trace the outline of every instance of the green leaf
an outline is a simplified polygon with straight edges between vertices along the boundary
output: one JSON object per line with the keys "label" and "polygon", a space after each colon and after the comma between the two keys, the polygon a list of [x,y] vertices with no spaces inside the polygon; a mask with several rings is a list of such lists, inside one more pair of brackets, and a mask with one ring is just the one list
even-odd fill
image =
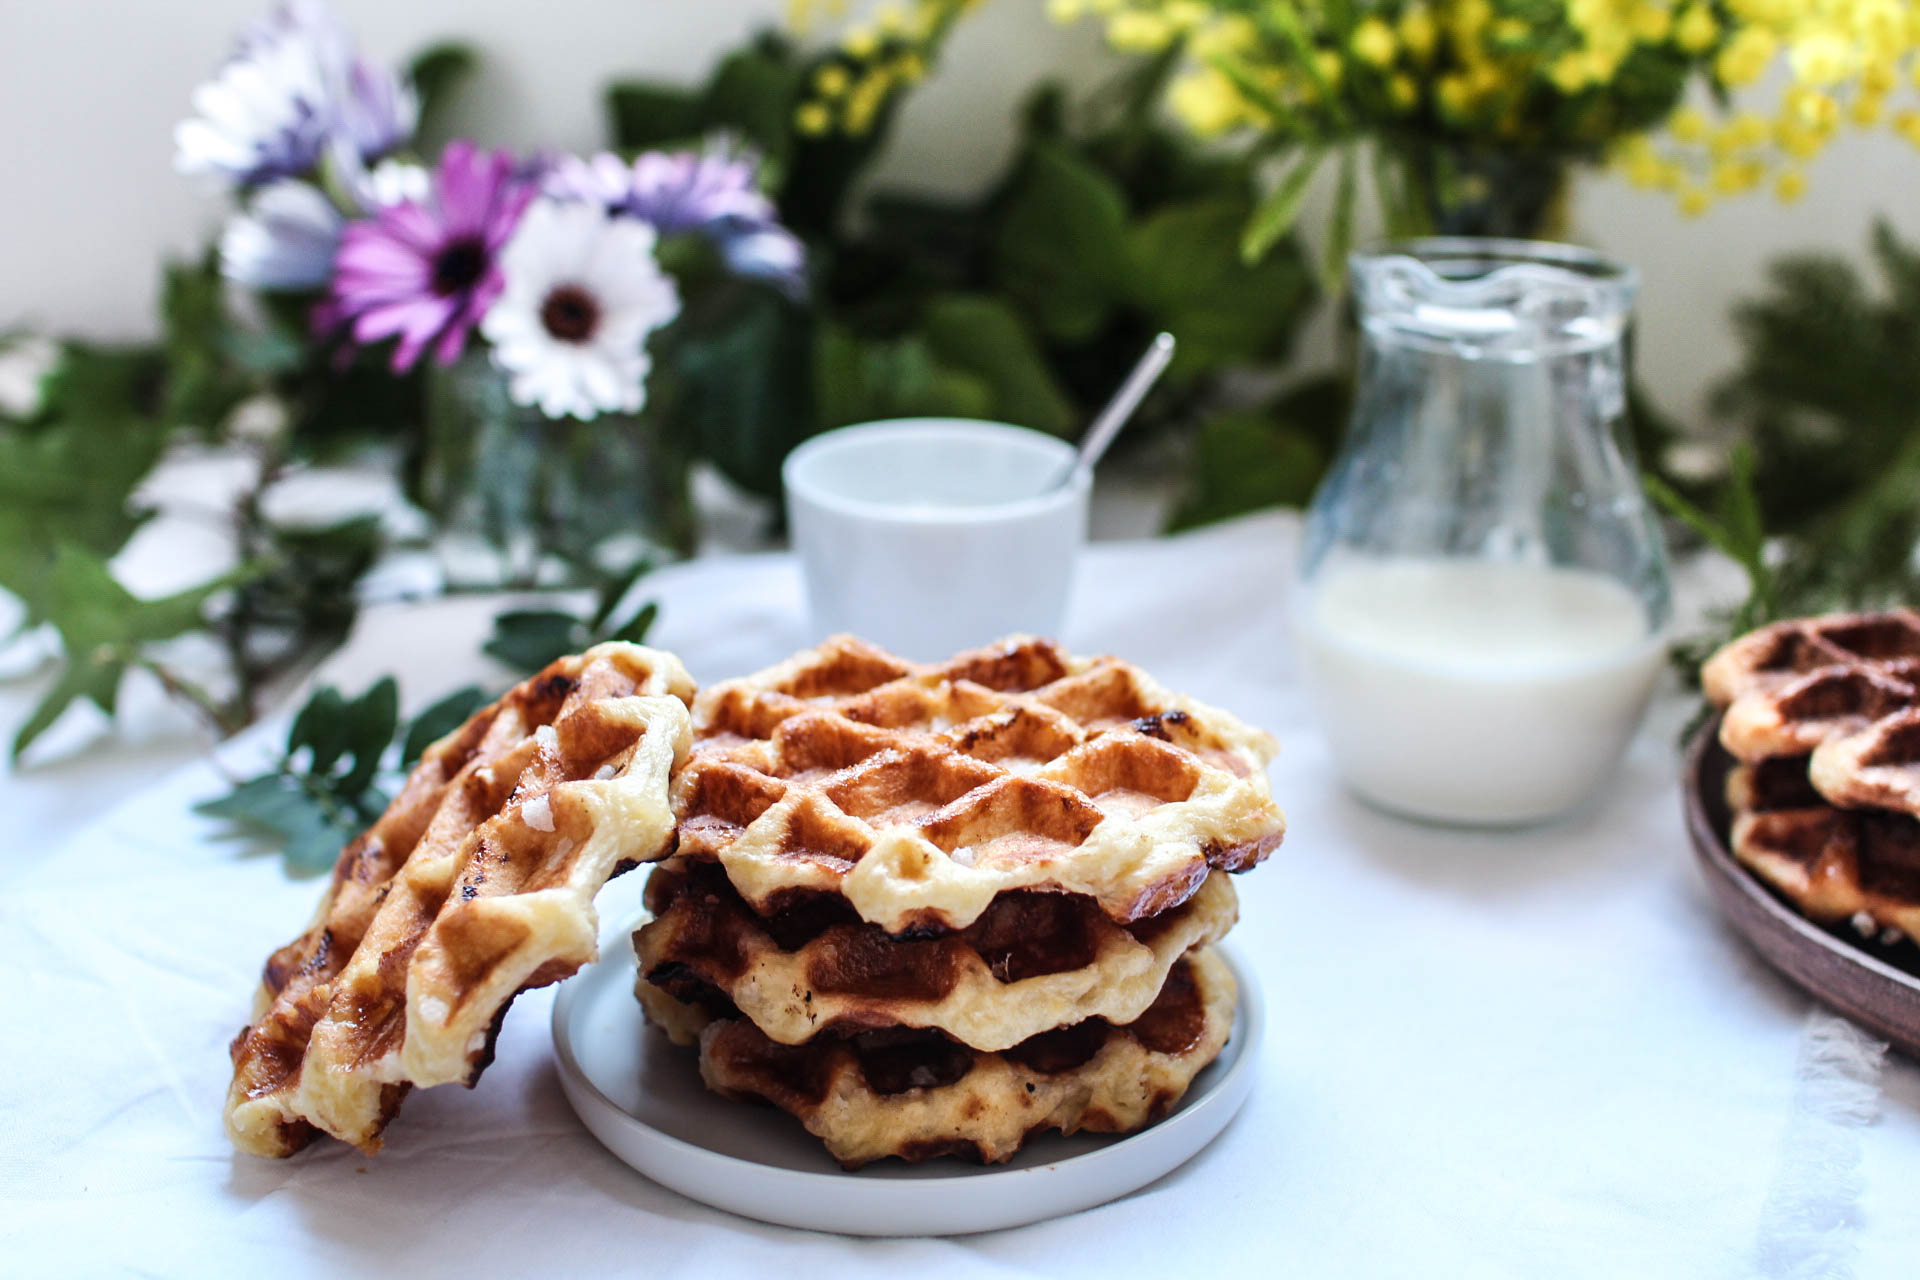
{"label": "green leaf", "polygon": [[215,256],[210,252],[199,263],[170,263],[165,269],[160,306],[168,374],[162,415],[167,423],[211,432],[257,386],[230,361],[234,330]]}
{"label": "green leaf", "polygon": [[1172,373],[1177,377],[1234,363],[1277,358],[1286,352],[1312,289],[1311,278],[1295,244],[1248,264],[1235,251],[1235,238],[1248,216],[1248,202],[1229,197],[1165,208],[1131,229],[1127,241],[1129,291],[1134,302],[1179,341]]}
{"label": "green leaf", "polygon": [[1271,191],[1259,204],[1248,221],[1241,240],[1241,255],[1249,263],[1258,262],[1291,230],[1300,213],[1306,193],[1324,155],[1324,148],[1312,147],[1296,160]]}
{"label": "green leaf", "polygon": [[1356,166],[1355,146],[1349,145],[1341,150],[1337,185],[1322,263],[1322,288],[1330,295],[1339,296],[1344,290],[1348,256],[1351,250],[1356,199]]}
{"label": "green leaf", "polygon": [[118,551],[142,520],[127,504],[134,489],[160,455],[164,435],[152,421],[133,417],[113,419],[65,419],[31,429],[0,427],[0,584],[23,599],[34,621],[46,616],[37,603],[47,586],[47,573],[62,543],[105,559]]}
{"label": "green leaf", "polygon": [[552,609],[504,611],[495,618],[492,634],[482,646],[482,651],[507,666],[529,674],[543,669],[555,660],[588,647],[592,638],[585,623],[573,614]]}
{"label": "green leaf", "polygon": [[461,85],[470,79],[477,67],[478,57],[472,46],[462,42],[441,42],[430,46],[414,56],[409,65],[408,76],[419,97],[420,108],[417,135],[437,140],[441,138],[445,117],[452,99]]}
{"label": "green leaf", "polygon": [[408,725],[401,752],[402,768],[411,768],[432,744],[460,727],[475,713],[492,700],[487,692],[477,685],[469,685],[455,690],[421,711]]}
{"label": "green leaf", "polygon": [[1327,454],[1309,432],[1286,421],[1256,412],[1222,414],[1207,421],[1199,433],[1189,491],[1170,521],[1170,532],[1195,527],[1276,505],[1301,506],[1308,501],[1327,463]]}
{"label": "green leaf", "polygon": [[333,798],[326,790],[288,772],[276,771],[240,783],[227,795],[196,805],[195,812],[230,823],[279,847],[286,870],[297,877],[319,874],[333,866],[342,850],[376,818],[387,802],[385,794],[371,789],[359,795],[357,804],[345,804]]}
{"label": "green leaf", "polygon": [[988,295],[951,294],[934,297],[927,305],[923,323],[927,346],[940,365],[970,374],[988,384],[992,399],[991,416],[997,420],[1064,436],[1072,433],[1077,424],[1074,408],[1053,378],[1043,352],[1023,320],[1004,299]]}
{"label": "green leaf", "polygon": [[613,144],[621,150],[640,150],[665,146],[697,137],[705,126],[700,94],[685,89],[638,82],[615,83],[607,90],[606,103]]}
{"label": "green leaf", "polygon": [[987,417],[993,394],[985,379],[941,366],[919,334],[892,339],[862,339],[840,325],[822,324],[817,341],[815,385],[822,428],[900,417]]}
{"label": "green leaf", "polygon": [[294,718],[282,757],[273,770],[237,785],[228,795],[196,805],[196,812],[220,818],[279,843],[288,872],[299,875],[314,874],[332,865],[345,845],[374,821],[389,802],[385,793],[374,785],[384,754],[394,737],[397,714],[397,686],[392,677],[384,677],[358,697],[349,700],[329,685],[316,690]]}
{"label": "green leaf", "polygon": [[780,494],[780,466],[787,453],[814,430],[814,320],[810,313],[771,289],[741,284],[718,292],[689,309],[676,348],[675,373],[680,389],[674,421],[692,437],[699,451],[737,485],[767,497]]}
{"label": "green leaf", "polygon": [[28,606],[54,626],[61,637],[66,665],[58,681],[13,738],[12,753],[16,760],[72,702],[85,697],[110,715],[114,710],[119,684],[127,668],[139,659],[144,644],[171,638],[203,626],[203,608],[208,598],[257,574],[259,566],[249,565],[195,588],[158,599],[143,600],[132,595],[114,579],[104,559],[73,544],[62,544],[56,551],[44,577],[34,583]]}
{"label": "green leaf", "polygon": [[1087,340],[1104,325],[1127,284],[1126,210],[1121,192],[1104,174],[1060,145],[1041,141],[1030,146],[1016,178],[995,239],[995,271],[998,288],[1019,301],[1048,337],[1069,342]]}
{"label": "green leaf", "polygon": [[785,46],[756,45],[723,58],[704,91],[702,111],[707,128],[726,128],[740,132],[772,165],[784,169],[789,157],[793,112],[801,84],[802,69],[788,55]]}
{"label": "green leaf", "polygon": [[649,601],[640,608],[634,616],[605,638],[610,640],[642,645],[659,615],[660,610],[657,602]]}

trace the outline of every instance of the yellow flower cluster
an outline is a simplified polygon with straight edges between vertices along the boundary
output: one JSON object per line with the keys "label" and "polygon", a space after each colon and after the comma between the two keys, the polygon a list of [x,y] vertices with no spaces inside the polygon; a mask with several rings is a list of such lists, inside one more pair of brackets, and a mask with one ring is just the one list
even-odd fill
{"label": "yellow flower cluster", "polygon": [[[1843,128],[1887,124],[1920,147],[1920,110],[1894,108],[1895,92],[1913,93],[1920,70],[1920,0],[1563,0],[1543,22],[1538,0],[1379,0],[1336,6],[1300,0],[1049,0],[1055,20],[1097,19],[1113,48],[1150,53],[1181,43],[1184,67],[1169,89],[1169,107],[1202,137],[1249,130],[1307,142],[1396,133],[1482,145],[1614,154],[1634,181],[1672,191],[1686,211],[1770,183],[1781,198],[1795,199],[1806,187],[1802,165]],[[1735,91],[1749,88],[1784,63],[1788,85],[1767,117],[1744,111],[1714,123],[1682,104],[1696,81]]]}
{"label": "yellow flower cluster", "polygon": [[[949,27],[980,0],[888,0],[869,19],[844,31],[834,52],[818,66],[795,115],[795,126],[803,135],[816,136],[837,132],[858,136],[870,131],[895,92],[922,80]],[[789,0],[789,25],[804,31],[820,10],[836,18],[845,12],[845,0]]]}
{"label": "yellow flower cluster", "polygon": [[1730,90],[1750,89],[1778,64],[1784,63],[1787,83],[1770,115],[1742,111],[1714,121],[1688,106],[1670,116],[1665,138],[1628,137],[1616,149],[1622,163],[1636,184],[1673,191],[1687,213],[1702,213],[1717,199],[1770,185],[1778,198],[1791,203],[1807,189],[1804,165],[1845,128],[1867,129],[1886,124],[1920,148],[1920,110],[1893,108],[1893,99],[1903,88],[1909,98],[1920,79],[1920,7],[1911,0],[1725,0],[1726,37],[1714,47],[1712,69],[1719,83]]}

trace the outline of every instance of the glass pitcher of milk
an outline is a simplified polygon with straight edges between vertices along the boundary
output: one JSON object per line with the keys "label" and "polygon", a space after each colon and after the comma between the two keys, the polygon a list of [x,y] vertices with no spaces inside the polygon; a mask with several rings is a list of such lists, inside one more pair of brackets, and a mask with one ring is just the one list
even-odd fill
{"label": "glass pitcher of milk", "polygon": [[1564,813],[1603,786],[1641,718],[1661,668],[1671,605],[1663,537],[1641,489],[1626,426],[1625,336],[1637,280],[1630,268],[1568,245],[1455,237],[1420,241],[1353,255],[1351,269],[1362,339],[1357,397],[1348,438],[1309,511],[1294,615],[1312,704],[1345,781],[1368,802],[1420,819],[1494,826],[1535,822]]}

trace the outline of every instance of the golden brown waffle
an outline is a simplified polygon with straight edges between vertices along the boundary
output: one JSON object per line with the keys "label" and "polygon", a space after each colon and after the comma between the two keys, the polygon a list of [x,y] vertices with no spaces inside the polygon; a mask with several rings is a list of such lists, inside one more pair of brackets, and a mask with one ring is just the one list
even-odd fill
{"label": "golden brown waffle", "polygon": [[[1230,970],[1210,949],[1199,949],[1174,965],[1158,998],[1141,1017],[1122,1027],[1097,1019],[1044,1033],[1000,1053],[982,1053],[926,1031],[877,1031],[850,1038],[822,1037],[799,1047],[776,1044],[743,1019],[713,1021],[700,1033],[701,1071],[710,1088],[728,1096],[763,1099],[797,1117],[847,1169],[894,1155],[913,1162],[952,1153],[992,1164],[1010,1158],[1033,1133],[1048,1129],[1118,1133],[1138,1129],[1166,1115],[1225,1044],[1235,1015],[1236,987]],[[646,1002],[651,1010],[671,1000],[657,992]]]}
{"label": "golden brown waffle", "polygon": [[1043,640],[1017,638],[937,664],[915,665],[855,639],[840,637],[757,675],[711,687],[695,704],[695,753],[674,786],[682,855],[718,861],[755,911],[772,915],[794,891],[838,892],[865,921],[894,934],[915,928],[965,929],[1004,891],[1038,889],[1087,895],[1114,921],[1124,923],[1165,912],[1195,893],[1211,868],[1245,870],[1279,845],[1285,825],[1264,775],[1274,740],[1221,711],[1168,692],[1136,668],[1113,658],[1075,658]]}
{"label": "golden brown waffle", "polygon": [[489,1062],[500,1019],[517,992],[564,978],[596,955],[595,893],[615,870],[671,852],[670,774],[689,751],[692,681],[674,655],[626,644],[606,644],[551,665],[427,750],[386,814],[342,852],[319,912],[306,933],[268,958],[254,1022],[233,1041],[234,1076],[226,1107],[227,1128],[237,1147],[259,1155],[287,1156],[323,1131],[372,1153],[409,1087],[457,1082],[471,1085]]}
{"label": "golden brown waffle", "polygon": [[1881,613],[1832,615],[1782,622],[1759,629],[1724,646],[1702,668],[1702,682],[1709,699],[1726,710],[1720,733],[1722,744],[1739,760],[1754,761],[1770,757],[1806,755],[1833,738],[1858,733],[1882,718],[1920,703],[1920,615],[1906,609]]}
{"label": "golden brown waffle", "polygon": [[1920,704],[1890,712],[1857,731],[1824,741],[1814,750],[1809,768],[1813,784],[1831,803],[1850,808],[1879,808],[1920,816]]}
{"label": "golden brown waffle", "polygon": [[653,983],[678,999],[744,1016],[774,1042],[797,1045],[821,1033],[845,1034],[884,1027],[935,1028],[976,1049],[1000,1051],[1050,1029],[1097,1017],[1124,1024],[1140,1016],[1155,1000],[1172,965],[1193,947],[1219,940],[1237,918],[1237,901],[1227,873],[1213,872],[1195,896],[1172,910],[1125,926],[1113,923],[1086,897],[1018,890],[1001,894],[973,924],[955,933],[893,937],[859,919],[839,895],[815,894],[795,900],[769,919],[755,915],[716,866],[677,858],[655,869],[647,885],[647,906],[656,917],[633,935],[642,985]]}
{"label": "golden brown waffle", "polygon": [[1899,935],[1920,938],[1920,822],[1909,816],[1868,810],[1852,811],[1818,807],[1736,812],[1730,837],[1735,856],[1811,919],[1827,924],[1850,923],[1859,933],[1891,942]]}

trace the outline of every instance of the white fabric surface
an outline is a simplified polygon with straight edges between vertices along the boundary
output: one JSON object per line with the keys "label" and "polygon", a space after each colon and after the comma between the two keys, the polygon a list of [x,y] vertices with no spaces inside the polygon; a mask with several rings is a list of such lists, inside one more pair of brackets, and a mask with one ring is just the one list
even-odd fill
{"label": "white fabric surface", "polygon": [[[1504,836],[1423,829],[1366,809],[1340,791],[1300,699],[1284,615],[1295,524],[1265,516],[1179,539],[1093,547],[1086,556],[1066,638],[1076,649],[1120,651],[1176,686],[1276,730],[1286,747],[1273,778],[1292,829],[1276,857],[1243,880],[1238,946],[1262,969],[1273,1025],[1259,1084],[1242,1115],[1206,1153],[1141,1193],[1084,1214],[1015,1231],[944,1241],[859,1242],[766,1227],[698,1206],[637,1176],[599,1148],[569,1113],[551,1063],[547,991],[520,999],[479,1088],[415,1092],[374,1160],[326,1143],[287,1163],[232,1156],[220,1127],[228,1039],[243,1020],[262,958],[305,925],[320,885],[286,880],[274,859],[219,840],[189,806],[222,788],[214,762],[195,763],[103,815],[50,857],[19,848],[0,911],[0,1017],[10,1051],[0,1107],[0,1273],[317,1274],[343,1273],[802,1274],[1031,1274],[1699,1277],[1808,1274],[1909,1275],[1920,1256],[1920,1069],[1894,1055],[1860,1106],[1809,1105],[1802,1028],[1833,1030],[1719,923],[1691,864],[1679,815],[1671,712],[1646,731],[1603,800],[1553,828]],[[702,562],[658,575],[659,641],[708,681],[782,656],[800,641],[799,588],[789,559],[771,556]],[[474,651],[485,615],[470,604],[374,612],[329,674],[351,690],[382,669],[402,669],[413,702],[485,672]],[[1783,1247],[1794,1226],[1769,1219],[1811,1194],[1830,1234],[1821,1250]],[[603,895],[603,916],[638,893],[637,875]],[[225,754],[257,759],[268,734],[258,731]],[[23,774],[0,795],[67,785]]]}

